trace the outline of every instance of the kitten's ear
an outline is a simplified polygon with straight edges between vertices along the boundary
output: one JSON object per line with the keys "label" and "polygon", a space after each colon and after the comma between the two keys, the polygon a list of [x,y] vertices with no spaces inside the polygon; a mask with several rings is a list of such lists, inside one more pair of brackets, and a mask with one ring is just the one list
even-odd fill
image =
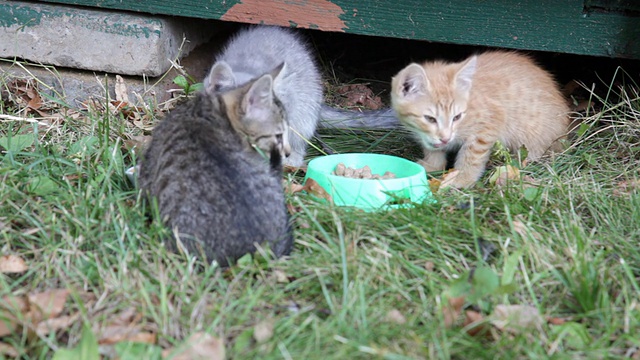
{"label": "kitten's ear", "polygon": [[258,119],[264,118],[265,114],[267,117],[274,101],[273,96],[273,79],[270,74],[266,74],[251,84],[250,88],[248,89],[243,98],[241,104],[242,110],[244,114],[248,115],[247,118]]}
{"label": "kitten's ear", "polygon": [[457,89],[466,93],[470,91],[472,83],[473,75],[475,74],[477,66],[477,56],[474,55],[462,65],[461,69],[457,72],[455,80],[455,85]]}
{"label": "kitten's ear", "polygon": [[273,80],[273,87],[276,88],[282,83],[283,79],[284,78],[287,71],[287,67],[285,62],[283,62],[270,72],[268,73],[272,76]]}
{"label": "kitten's ear", "polygon": [[428,87],[428,82],[424,68],[418,64],[414,63],[401,70],[393,79],[392,82],[394,86],[393,91],[401,98],[411,98],[417,95],[426,94]]}
{"label": "kitten's ear", "polygon": [[235,77],[231,68],[225,61],[220,61],[215,63],[207,76],[204,81],[204,88],[206,93],[211,95],[220,91],[221,89],[231,87],[235,87],[236,83]]}

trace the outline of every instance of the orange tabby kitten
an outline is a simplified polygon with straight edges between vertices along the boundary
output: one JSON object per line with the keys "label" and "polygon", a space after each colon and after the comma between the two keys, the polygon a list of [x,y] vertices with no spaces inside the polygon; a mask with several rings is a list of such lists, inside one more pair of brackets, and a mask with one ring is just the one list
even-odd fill
{"label": "orange tabby kitten", "polygon": [[558,140],[566,134],[569,122],[567,105],[551,75],[537,65],[527,56],[513,52],[493,51],[471,57],[461,63],[428,62],[421,65],[413,63],[398,73],[392,80],[391,102],[402,124],[415,134],[424,148],[424,159],[420,162],[428,172],[443,170],[446,165],[446,153],[459,150],[455,163],[456,172],[446,178],[441,186],[466,187],[473,185],[482,175],[494,144],[499,141],[514,152],[523,145],[527,148],[529,161],[538,158],[548,150],[556,151],[563,150]]}

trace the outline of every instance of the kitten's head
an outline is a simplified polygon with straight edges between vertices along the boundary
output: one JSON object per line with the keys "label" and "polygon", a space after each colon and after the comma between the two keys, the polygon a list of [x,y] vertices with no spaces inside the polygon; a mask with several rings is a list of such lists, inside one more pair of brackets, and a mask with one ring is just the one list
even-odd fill
{"label": "kitten's head", "polygon": [[[271,72],[236,88],[229,89],[228,85],[213,86],[205,81],[205,92],[211,96],[220,95],[225,104],[230,121],[235,130],[246,136],[250,144],[254,146],[265,154],[271,154],[273,147],[277,148],[281,156],[288,156],[291,151],[287,136],[288,125],[285,111],[273,91],[274,81],[284,68],[284,62]],[[215,75],[225,74],[226,70],[230,70],[226,64],[215,64],[208,79]]]}
{"label": "kitten's head", "polygon": [[402,123],[418,135],[424,146],[431,149],[441,148],[454,140],[457,128],[464,119],[472,83],[472,79],[476,69],[477,58],[474,56],[468,60],[457,64],[434,63],[424,66],[414,63],[401,70],[392,80],[392,88],[391,95],[392,105]]}

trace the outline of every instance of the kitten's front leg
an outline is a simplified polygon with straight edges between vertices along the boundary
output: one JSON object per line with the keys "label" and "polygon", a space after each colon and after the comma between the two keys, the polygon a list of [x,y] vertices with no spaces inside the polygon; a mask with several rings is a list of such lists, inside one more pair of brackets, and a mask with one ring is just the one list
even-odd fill
{"label": "kitten's front leg", "polygon": [[456,173],[452,173],[442,182],[441,187],[450,187],[462,188],[472,186],[481,176],[489,159],[493,145],[496,140],[480,137],[469,140],[463,145],[457,155],[455,166]]}
{"label": "kitten's front leg", "polygon": [[424,149],[424,158],[418,161],[418,164],[422,165],[429,174],[431,172],[442,171],[445,169],[447,160],[446,157],[446,153],[443,151],[435,151]]}

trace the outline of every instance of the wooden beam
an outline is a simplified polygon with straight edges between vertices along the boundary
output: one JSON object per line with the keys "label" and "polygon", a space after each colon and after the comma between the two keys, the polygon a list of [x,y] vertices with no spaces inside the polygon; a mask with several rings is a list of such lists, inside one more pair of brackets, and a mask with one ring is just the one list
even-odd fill
{"label": "wooden beam", "polygon": [[249,0],[193,0],[175,1],[153,0],[44,0],[51,2],[170,15],[307,28],[329,31],[340,31],[357,34],[433,41],[447,43],[482,45],[506,48],[558,52],[613,57],[640,59],[640,18],[617,11],[599,11],[597,7],[585,7],[583,0],[451,0],[447,1],[433,0]]}

